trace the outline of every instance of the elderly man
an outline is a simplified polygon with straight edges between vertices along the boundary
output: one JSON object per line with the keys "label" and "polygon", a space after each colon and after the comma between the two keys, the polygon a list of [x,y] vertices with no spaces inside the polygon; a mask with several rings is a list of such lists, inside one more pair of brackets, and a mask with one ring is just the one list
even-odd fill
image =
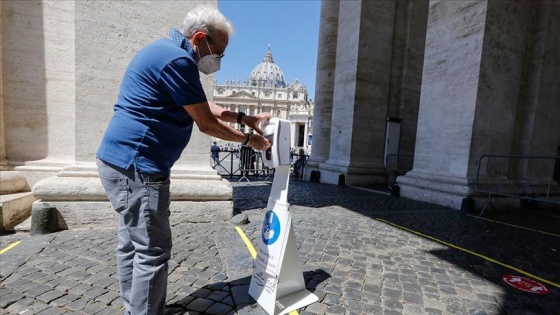
{"label": "elderly man", "polygon": [[[270,146],[259,127],[261,120],[270,118],[269,113],[252,116],[228,111],[217,105],[207,101],[200,79],[199,71],[208,75],[218,70],[234,26],[217,9],[207,6],[199,6],[188,12],[183,22],[182,30],[171,29],[167,38],[160,39],[141,49],[132,59],[124,75],[112,119],[109,124],[97,153],[97,162],[100,178],[113,207],[119,215],[118,230],[117,260],[121,294],[127,314],[137,315],[148,314],[163,314],[165,308],[168,266],[172,244],[169,216],[170,195],[169,190],[171,168],[189,142],[194,122],[203,133],[229,141],[240,142],[262,151]],[[239,122],[253,128],[258,134],[245,134],[232,128],[224,122]]]}

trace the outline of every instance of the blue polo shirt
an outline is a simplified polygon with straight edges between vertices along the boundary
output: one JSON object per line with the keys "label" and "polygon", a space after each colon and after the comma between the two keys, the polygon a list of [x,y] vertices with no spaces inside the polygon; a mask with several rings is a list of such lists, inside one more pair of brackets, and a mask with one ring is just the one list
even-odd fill
{"label": "blue polo shirt", "polygon": [[182,106],[205,102],[206,98],[200,79],[194,51],[188,41],[178,30],[172,29],[168,37],[156,41],[141,49],[132,59],[124,75],[117,102],[114,106],[114,114],[107,128],[97,153],[99,159],[125,169],[133,167],[138,171],[146,173],[169,175],[171,168],[180,156],[190,139],[193,126],[193,120]]}

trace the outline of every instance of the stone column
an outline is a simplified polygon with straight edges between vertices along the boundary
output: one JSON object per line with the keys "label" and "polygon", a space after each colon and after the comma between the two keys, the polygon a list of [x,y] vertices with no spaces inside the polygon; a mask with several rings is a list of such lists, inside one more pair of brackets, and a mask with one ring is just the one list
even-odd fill
{"label": "stone column", "polygon": [[[105,1],[96,2],[76,1],[33,2],[21,1],[22,5],[43,7],[43,19],[54,23],[44,23],[46,36],[54,35],[53,41],[37,40],[41,44],[49,45],[44,50],[46,55],[67,56],[67,61],[59,60],[43,69],[47,77],[59,73],[64,85],[51,92],[58,100],[50,104],[43,101],[29,102],[29,107],[41,109],[51,115],[36,115],[42,119],[51,119],[59,123],[53,124],[42,123],[44,127],[37,137],[26,138],[30,143],[28,147],[45,145],[40,140],[52,146],[52,151],[48,145],[41,153],[62,166],[62,171],[55,176],[42,179],[33,186],[33,193],[44,202],[55,206],[61,214],[59,225],[70,228],[90,223],[113,224],[115,215],[108,202],[97,175],[95,163],[95,153],[113,111],[123,73],[130,60],[137,51],[152,41],[166,36],[170,27],[179,27],[189,7],[195,6],[197,2],[190,2],[186,8],[183,1],[141,1],[137,2]],[[195,125],[189,145],[172,171],[172,220],[208,221],[229,219],[232,212],[232,189],[230,183],[222,180],[210,166],[209,161],[211,137],[201,134]],[[205,89],[210,98],[214,76],[202,76]],[[38,87],[50,88],[47,79]],[[21,41],[30,41],[26,36]]]}
{"label": "stone column", "polygon": [[[525,151],[535,155],[554,155],[557,144],[560,140],[558,102],[559,89],[557,68],[559,40],[554,27],[558,27],[558,6],[557,2],[541,1],[511,2],[507,1],[439,1],[431,0],[430,6],[415,155],[414,170],[397,179],[404,197],[431,202],[459,209],[463,198],[473,194],[473,184],[478,168],[477,161],[482,154],[514,154],[520,138],[529,138],[529,150]],[[546,19],[544,31],[536,36],[544,36],[544,53],[528,54],[540,40],[531,40],[536,16],[540,19]],[[488,172],[488,181],[492,180],[492,168],[480,170],[483,174]],[[525,97],[524,86],[530,86],[528,91],[539,92]],[[551,17],[542,16],[545,11],[554,12]],[[534,119],[539,120],[539,125],[527,122]],[[545,87],[536,87],[531,85],[540,86],[539,82],[547,82]],[[542,64],[541,70],[535,70],[535,64]],[[544,10],[540,9],[543,4],[547,6]]]}
{"label": "stone column", "polygon": [[303,147],[307,149],[308,147],[308,142],[309,126],[307,120],[304,124],[304,143]]}
{"label": "stone column", "polygon": [[[5,142],[6,169],[25,172],[30,187],[41,178],[55,174],[66,164],[74,162],[74,135],[72,131],[74,119],[74,44],[73,22],[67,16],[73,14],[74,3],[67,1],[60,2],[22,1],[2,1],[3,13],[2,19],[3,47],[3,60],[10,60],[2,63],[3,79],[2,83],[3,99]],[[26,37],[20,34],[25,29]]]}
{"label": "stone column", "polygon": [[296,131],[296,122],[291,122],[290,125],[290,132],[291,136],[290,143],[290,148],[294,148],[295,147],[297,142],[296,139],[297,138]]}
{"label": "stone column", "polygon": [[[7,145],[11,148],[18,146],[21,139],[19,134],[11,132],[10,128],[16,125],[25,125],[26,117],[33,121],[33,113],[28,111],[27,115],[16,115],[15,107],[20,106],[19,99],[27,99],[24,94],[33,94],[32,86],[25,85],[29,90],[21,87],[18,91],[18,79],[29,78],[30,73],[22,70],[18,74],[12,75],[12,71],[16,70],[18,65],[24,64],[24,59],[30,57],[23,54],[31,50],[31,45],[17,45],[15,39],[16,30],[21,35],[21,30],[15,25],[25,25],[27,20],[13,16],[18,10],[19,4],[9,1],[1,1],[0,6],[0,231],[11,230],[30,216],[32,204],[35,200],[27,180],[21,173],[13,170],[13,166],[8,165],[8,156],[13,155],[6,149]],[[27,23],[27,30],[32,32],[36,28],[40,28],[41,19],[37,19],[36,23]],[[32,129],[34,127],[30,124],[20,129],[20,131],[26,128]],[[16,122],[9,121],[8,116],[12,119],[16,116]],[[26,62],[33,63],[33,59]]]}
{"label": "stone column", "polygon": [[[4,169],[6,169],[7,159],[6,161],[5,146],[5,131],[4,126],[5,124],[4,120],[3,109],[4,107],[2,103],[0,103],[0,156],[0,171]],[[2,101],[2,97],[0,97],[0,102]],[[0,84],[0,89],[1,87],[1,82]],[[1,74],[0,72],[0,76],[1,78]]]}
{"label": "stone column", "polygon": [[329,158],[325,163],[320,164],[321,182],[334,184],[339,182],[340,175],[344,175],[346,185],[365,185],[387,181],[383,164],[384,134],[387,111],[389,83],[391,68],[392,45],[395,11],[395,1],[364,1],[340,1],[335,77]]}
{"label": "stone column", "polygon": [[[557,1],[549,0],[542,0],[532,5],[531,18],[535,22],[531,25],[528,40],[530,46],[525,61],[525,75],[522,79],[522,87],[518,103],[525,105],[517,107],[517,117],[514,129],[514,142],[512,148],[513,154],[526,155],[540,155],[555,156],[553,146],[560,146],[560,124],[556,123],[560,114],[559,100],[560,96],[560,71],[557,65],[560,65],[560,40],[555,32],[560,28],[560,5]],[[519,173],[520,177],[526,177],[530,172],[529,165],[520,165]]]}
{"label": "stone column", "polygon": [[395,26],[393,40],[393,46],[388,108],[387,117],[402,119],[400,137],[399,150],[398,154],[412,156],[414,152],[421,85],[427,22],[429,4],[428,0],[396,0]]}
{"label": "stone column", "polygon": [[313,116],[313,133],[312,152],[304,176],[308,179],[312,170],[317,170],[319,165],[327,160],[329,155],[333,95],[335,75],[336,52],[337,48],[339,10],[340,0],[334,0],[330,1],[322,1],[321,5],[320,24],[317,59],[315,102]]}
{"label": "stone column", "polygon": [[[0,62],[0,172],[7,163],[6,159],[5,144],[5,132],[4,109],[4,102],[3,79],[2,62]],[[3,2],[0,2],[0,61],[2,61],[3,55],[3,29],[1,21],[5,20],[4,19],[3,14]]]}

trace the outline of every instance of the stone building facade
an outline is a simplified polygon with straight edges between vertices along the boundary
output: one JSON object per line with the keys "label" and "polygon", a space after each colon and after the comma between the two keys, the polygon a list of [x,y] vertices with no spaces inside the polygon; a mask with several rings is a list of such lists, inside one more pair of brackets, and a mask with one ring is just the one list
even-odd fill
{"label": "stone building facade", "polygon": [[[401,196],[448,206],[459,210],[465,197],[471,197],[480,202],[473,183],[479,171],[477,161],[483,154],[538,156],[555,156],[560,145],[560,38],[560,2],[552,0],[519,1],[497,0],[445,0],[347,1],[322,1],[314,117],[313,146],[307,176],[314,170],[320,172],[320,182],[336,184],[343,175],[347,185],[367,186],[387,182],[384,164],[387,118],[398,119],[401,123],[398,154],[414,156],[413,170],[397,178]],[[536,185],[547,185],[545,169],[528,161],[504,179],[490,167],[479,170],[488,183],[502,181],[510,191],[516,190],[516,183],[530,177],[537,180]]]}
{"label": "stone building facade", "polygon": [[[272,53],[269,46],[261,63],[254,67],[248,79],[226,80],[225,84],[219,84],[215,81],[213,92],[213,101],[229,110],[236,112],[244,112],[251,115],[268,112],[274,117],[290,120],[292,138],[290,142],[292,149],[303,148],[308,151],[311,147],[308,141],[312,126],[313,102],[309,100],[306,86],[295,79],[292,84],[288,84],[280,67],[274,62]],[[235,128],[245,131],[243,126],[231,124]]]}

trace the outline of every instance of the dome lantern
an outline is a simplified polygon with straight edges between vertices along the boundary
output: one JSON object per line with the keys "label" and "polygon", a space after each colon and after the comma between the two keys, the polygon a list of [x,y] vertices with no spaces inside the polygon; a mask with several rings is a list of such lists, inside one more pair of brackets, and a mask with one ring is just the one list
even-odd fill
{"label": "dome lantern", "polygon": [[252,70],[249,81],[252,86],[270,87],[285,88],[286,84],[282,70],[274,63],[269,43],[268,49],[264,57],[263,62],[258,65]]}

